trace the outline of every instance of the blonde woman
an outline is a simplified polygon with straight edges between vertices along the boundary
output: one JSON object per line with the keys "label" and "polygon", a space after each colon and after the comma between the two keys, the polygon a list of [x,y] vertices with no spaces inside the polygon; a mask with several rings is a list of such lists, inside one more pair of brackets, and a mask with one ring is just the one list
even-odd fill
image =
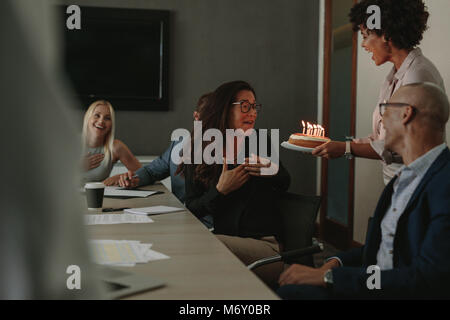
{"label": "blonde woman", "polygon": [[85,114],[84,118],[82,135],[83,149],[83,175],[84,181],[102,181],[106,186],[118,185],[119,175],[109,177],[114,164],[119,160],[125,165],[128,170],[135,171],[139,169],[141,165],[124,143],[114,138],[115,124],[114,110],[109,102],[104,100],[98,100],[91,104]]}

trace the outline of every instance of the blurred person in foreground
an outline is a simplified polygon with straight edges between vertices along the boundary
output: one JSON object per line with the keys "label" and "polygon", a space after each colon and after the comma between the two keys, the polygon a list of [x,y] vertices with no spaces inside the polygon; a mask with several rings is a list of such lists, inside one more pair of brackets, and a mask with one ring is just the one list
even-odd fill
{"label": "blurred person in foreground", "polygon": [[[0,118],[5,120],[0,128],[3,150],[8,150],[9,156],[1,157],[1,176],[9,182],[1,184],[2,211],[0,217],[0,299],[89,299],[102,297],[92,273],[82,221],[82,200],[77,189],[77,181],[79,150],[73,146],[79,146],[75,128],[71,125],[75,116],[69,109],[67,102],[70,96],[54,64],[57,53],[50,50],[55,47],[54,38],[44,31],[55,29],[50,18],[52,9],[46,1],[20,1],[2,0],[0,4],[0,41],[4,44],[0,61],[0,95],[1,99]],[[81,270],[80,289],[69,290],[67,283],[70,276],[66,271],[70,265],[77,265]],[[61,28],[66,27],[63,21]]]}

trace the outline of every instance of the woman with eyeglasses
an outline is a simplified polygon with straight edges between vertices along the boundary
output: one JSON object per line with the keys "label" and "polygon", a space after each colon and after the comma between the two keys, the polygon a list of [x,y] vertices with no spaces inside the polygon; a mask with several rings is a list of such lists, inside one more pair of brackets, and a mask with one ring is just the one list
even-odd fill
{"label": "woman with eyeglasses", "polygon": [[[285,192],[290,185],[290,178],[288,173],[281,164],[277,165],[277,170],[269,175],[262,174],[262,169],[269,165],[264,159],[259,157],[259,152],[255,155],[260,161],[254,164],[249,163],[249,147],[245,140],[250,139],[252,134],[256,135],[259,144],[260,135],[254,127],[258,114],[261,110],[261,105],[257,103],[254,89],[247,83],[243,81],[233,81],[220,86],[212,93],[202,111],[202,133],[212,128],[217,129],[221,132],[223,139],[223,155],[227,155],[226,149],[232,150],[233,156],[219,163],[207,164],[203,160],[202,164],[186,164],[181,166],[186,182],[186,207],[199,218],[208,215],[212,215],[214,219],[214,233],[243,263],[247,265],[261,258],[273,255],[280,251],[277,239],[280,228],[280,218],[276,203],[280,193]],[[276,263],[255,269],[255,273],[270,286],[275,286],[283,267],[283,263]],[[242,129],[248,137],[244,139],[234,138],[226,144],[226,129]],[[203,141],[202,152],[207,148],[211,141]],[[237,159],[245,159],[245,163],[239,164]],[[270,153],[270,143],[266,143],[268,148]]]}
{"label": "woman with eyeglasses", "polygon": [[[378,107],[380,103],[386,103],[397,89],[404,85],[419,82],[431,82],[438,85],[445,90],[441,75],[432,62],[425,57],[417,46],[420,42],[427,27],[428,13],[422,0],[363,0],[353,6],[349,15],[354,31],[360,31],[363,37],[362,46],[366,51],[372,53],[372,59],[378,67],[389,61],[393,66],[381,87],[378,102],[372,116],[372,132],[367,138],[355,139],[351,142],[344,142],[332,141],[316,148],[311,154],[331,159],[351,154],[355,156],[372,159],[381,159],[383,163],[383,177],[386,185],[402,165],[401,157],[384,149],[385,130],[382,125],[382,116]],[[371,15],[367,13],[367,8],[371,5],[378,5],[381,12],[381,29],[368,29],[366,23]]]}

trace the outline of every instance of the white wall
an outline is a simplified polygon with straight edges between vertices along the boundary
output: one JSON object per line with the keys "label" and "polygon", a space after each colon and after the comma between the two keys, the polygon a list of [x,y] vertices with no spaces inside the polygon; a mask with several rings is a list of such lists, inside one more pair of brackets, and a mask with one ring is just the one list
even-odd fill
{"label": "white wall", "polygon": [[[421,46],[424,55],[428,57],[436,66],[438,70],[439,70],[444,81],[447,95],[450,95],[450,38],[448,34],[450,31],[450,20],[448,17],[450,13],[450,1],[446,0],[426,0],[425,2],[430,13],[429,24],[429,30],[426,31]],[[447,127],[447,141],[450,141],[450,125],[448,122]]]}
{"label": "white wall", "polygon": [[[446,0],[425,0],[430,16],[428,23],[429,28],[424,34],[424,39],[420,46],[425,56],[429,58],[436,66],[443,77],[447,93],[450,93],[450,39],[448,35],[450,28],[450,20],[447,16],[450,11],[450,2]],[[358,45],[357,103],[356,133],[358,137],[365,136],[371,132],[371,118],[378,96],[380,86],[393,64],[389,63],[380,67],[376,67],[370,57],[360,45],[362,39],[359,34]],[[355,190],[354,241],[364,243],[368,217],[372,215],[379,197],[384,187],[382,179],[381,165],[379,161],[357,159],[355,173]],[[450,138],[450,126],[447,124],[447,142]]]}
{"label": "white wall", "polygon": [[[356,137],[364,137],[370,134],[372,121],[372,114],[378,99],[379,89],[381,84],[384,80],[392,65],[387,64],[380,67],[376,67],[371,59],[371,55],[364,51],[361,45],[362,38],[359,34],[358,41],[357,74],[357,93],[356,116]],[[367,228],[368,217],[372,215],[378,199],[384,186],[382,176],[381,162],[377,161],[357,158],[355,166],[354,227],[354,240],[363,243],[365,238],[365,231]]]}

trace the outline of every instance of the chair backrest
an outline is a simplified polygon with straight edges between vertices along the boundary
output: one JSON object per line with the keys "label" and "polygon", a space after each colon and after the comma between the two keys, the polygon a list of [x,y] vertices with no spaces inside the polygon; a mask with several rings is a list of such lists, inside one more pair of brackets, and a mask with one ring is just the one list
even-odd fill
{"label": "chair backrest", "polygon": [[[308,196],[290,193],[287,192],[282,195],[280,203],[280,213],[282,216],[282,227],[280,239],[283,251],[287,251],[304,248],[312,245],[312,238],[314,231],[315,224],[321,201],[321,196]],[[312,256],[304,256],[288,262],[291,263],[299,263],[310,266],[314,265]]]}

